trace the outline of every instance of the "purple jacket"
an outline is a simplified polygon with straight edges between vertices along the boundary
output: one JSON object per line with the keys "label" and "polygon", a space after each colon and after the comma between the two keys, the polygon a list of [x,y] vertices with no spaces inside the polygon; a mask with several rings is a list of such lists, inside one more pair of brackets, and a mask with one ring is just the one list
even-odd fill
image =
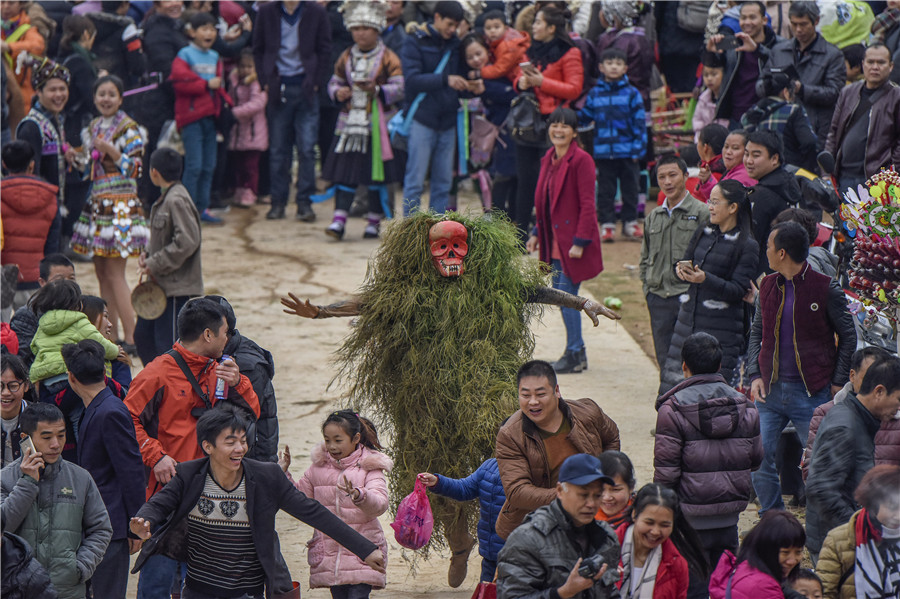
{"label": "purple jacket", "polygon": [[720,374],[703,374],[688,378],[657,399],[656,408],[658,412],[654,453],[654,482],[673,488],[682,500],[682,509],[690,524],[696,529],[721,528],[737,524],[739,514],[746,509],[752,490],[751,472],[759,467],[763,454],[757,408],[747,397],[729,386]]}
{"label": "purple jacket", "polygon": [[[302,85],[302,89],[307,97],[311,97],[316,91],[315,87],[319,81],[327,81],[333,68],[331,57],[331,30],[326,11],[315,2],[302,2],[299,8],[302,12],[298,28],[300,56],[306,76]],[[269,2],[261,5],[253,30],[253,52],[259,84],[265,91],[267,86],[269,104],[278,104],[280,100],[280,78],[277,66],[277,60],[281,44],[281,2]]]}

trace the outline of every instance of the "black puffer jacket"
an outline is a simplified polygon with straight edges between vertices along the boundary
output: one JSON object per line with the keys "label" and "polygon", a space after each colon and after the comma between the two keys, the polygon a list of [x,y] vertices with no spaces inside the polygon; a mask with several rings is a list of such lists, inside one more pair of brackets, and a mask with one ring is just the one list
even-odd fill
{"label": "black puffer jacket", "polygon": [[874,466],[875,437],[882,423],[859,401],[855,393],[850,391],[845,400],[833,407],[821,422],[813,446],[806,485],[808,514],[813,513],[815,517],[807,520],[807,546],[811,551],[819,552],[827,532],[848,521],[857,508],[853,495],[863,476]]}
{"label": "black puffer jacket", "polygon": [[6,599],[57,599],[58,596],[52,585],[49,575],[46,570],[36,559],[31,548],[25,540],[20,537],[9,532],[3,532],[2,539],[2,581],[0,585],[0,593]]}
{"label": "black puffer jacket", "polygon": [[90,12],[85,15],[94,23],[97,29],[97,35],[92,50],[97,56],[95,66],[119,77],[126,83],[126,87],[134,87],[147,68],[139,31],[130,17],[104,12]]}
{"label": "black puffer jacket", "polygon": [[29,369],[35,357],[31,350],[31,343],[37,331],[39,323],[38,317],[28,304],[15,312],[10,321],[10,328],[15,332],[19,342],[19,350],[18,355],[23,361]]}
{"label": "black puffer jacket", "polygon": [[703,283],[690,285],[687,293],[680,296],[681,304],[666,362],[661,373],[660,395],[682,381],[681,352],[685,339],[695,332],[706,332],[717,338],[723,349],[723,355],[720,372],[729,382],[745,345],[744,315],[745,303],[743,299],[757,270],[758,244],[749,236],[742,240],[738,228],[724,234],[713,224],[697,229],[684,257],[707,274]]}
{"label": "black puffer jacket", "polygon": [[765,252],[767,240],[772,228],[771,224],[774,219],[782,210],[798,205],[802,198],[799,184],[794,177],[781,166],[764,176],[758,182],[750,198],[752,204],[753,234],[759,246],[759,255],[757,271],[754,275],[771,272]]}
{"label": "black puffer jacket", "polygon": [[147,128],[150,139],[149,148],[154,148],[164,121],[174,119],[174,91],[168,79],[175,58],[179,50],[188,44],[188,40],[182,30],[180,22],[158,12],[147,19],[143,28],[144,32],[143,49],[149,72],[158,72],[162,82],[158,88],[138,95],[137,109],[131,116]]}
{"label": "black puffer jacket", "polygon": [[236,329],[235,334],[231,337],[223,353],[233,357],[243,375],[247,376],[260,402],[260,415],[256,424],[256,438],[255,443],[246,456],[260,461],[277,462],[277,456],[279,432],[276,399],[272,379],[274,375],[274,361],[271,353],[250,339],[242,336]]}
{"label": "black puffer jacket", "polygon": [[746,509],[752,491],[751,472],[759,467],[763,457],[758,409],[746,396],[729,386],[720,374],[696,375],[683,381],[655,402],[658,413],[654,452],[654,481],[673,489],[682,499],[682,509],[690,524],[697,529],[721,528],[737,524],[739,514]]}

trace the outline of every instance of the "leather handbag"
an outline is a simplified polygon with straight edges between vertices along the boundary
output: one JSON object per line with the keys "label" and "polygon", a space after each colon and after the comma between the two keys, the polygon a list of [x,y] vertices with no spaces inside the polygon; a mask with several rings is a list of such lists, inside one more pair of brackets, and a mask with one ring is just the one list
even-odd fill
{"label": "leather handbag", "polygon": [[522,91],[511,103],[510,109],[505,124],[515,142],[522,145],[536,147],[543,147],[548,145],[547,133],[548,127],[544,116],[540,111],[539,102],[534,92],[528,91]]}

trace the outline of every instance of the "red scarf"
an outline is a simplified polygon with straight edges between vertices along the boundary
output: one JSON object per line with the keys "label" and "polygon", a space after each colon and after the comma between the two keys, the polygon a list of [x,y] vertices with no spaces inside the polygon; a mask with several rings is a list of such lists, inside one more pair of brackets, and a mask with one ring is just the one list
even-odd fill
{"label": "red scarf", "polygon": [[870,540],[874,541],[877,545],[882,539],[881,527],[874,522],[867,509],[863,508],[857,517],[855,525],[855,532],[856,546],[865,545]]}

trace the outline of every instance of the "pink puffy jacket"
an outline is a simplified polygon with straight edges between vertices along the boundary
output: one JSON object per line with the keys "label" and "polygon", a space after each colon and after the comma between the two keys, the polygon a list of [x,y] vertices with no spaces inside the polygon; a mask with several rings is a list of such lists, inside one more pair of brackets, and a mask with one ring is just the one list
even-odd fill
{"label": "pink puffy jacket", "polygon": [[[784,593],[780,584],[772,577],[753,567],[746,560],[735,566],[736,558],[731,552],[726,550],[721,556],[718,564],[711,575],[709,589],[710,599],[784,599]],[[730,598],[727,591],[729,579],[731,579],[731,587]]]}
{"label": "pink puffy jacket", "polygon": [[235,102],[232,112],[237,122],[232,131],[228,149],[241,151],[252,150],[265,151],[269,146],[269,140],[266,115],[267,93],[261,89],[259,83],[255,80],[248,84],[239,82],[237,68],[230,75],[230,88],[232,97]]}
{"label": "pink puffy jacket", "polygon": [[[387,486],[384,474],[393,467],[393,462],[385,454],[360,446],[348,457],[338,461],[328,454],[322,443],[315,447],[312,453],[312,464],[300,480],[294,483],[298,490],[315,499],[366,538],[379,546],[387,561],[387,545],[378,517],[386,511],[389,505]],[[386,576],[375,571],[358,558],[329,537],[316,530],[308,545],[308,560],[310,567],[310,587],[317,588],[349,584],[369,584],[376,588],[383,588],[386,583]],[[337,487],[344,476],[360,491],[359,501],[354,501]]]}

